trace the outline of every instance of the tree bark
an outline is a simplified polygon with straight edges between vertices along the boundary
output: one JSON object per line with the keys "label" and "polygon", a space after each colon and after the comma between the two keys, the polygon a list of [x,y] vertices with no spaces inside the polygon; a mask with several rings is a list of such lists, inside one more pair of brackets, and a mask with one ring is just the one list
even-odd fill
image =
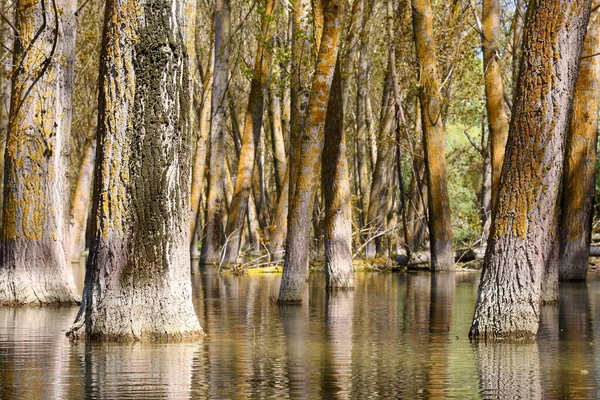
{"label": "tree bark", "polygon": [[558,202],[564,157],[565,143],[580,55],[590,10],[590,1],[540,0],[530,2],[530,13],[525,28],[521,69],[500,185],[484,265],[470,337],[475,340],[516,339],[534,339],[539,326],[540,303],[556,299],[559,273],[551,268],[558,256]]}
{"label": "tree bark", "polygon": [[358,62],[356,77],[357,86],[356,109],[357,130],[356,137],[356,150],[355,155],[357,162],[357,167],[358,193],[359,197],[358,208],[358,217],[359,227],[362,228],[366,226],[369,203],[369,191],[370,185],[368,165],[368,134],[370,127],[368,123],[367,112],[367,104],[369,76],[369,59],[368,55],[369,43],[369,26],[368,7],[365,0],[363,0],[361,8],[362,19],[361,28]]}
{"label": "tree bark", "polygon": [[412,5],[413,27],[414,31],[417,60],[420,66],[419,74],[420,84],[419,92],[421,108],[421,113],[428,194],[430,245],[432,269],[436,271],[449,271],[455,269],[453,257],[452,230],[447,183],[444,137],[445,135],[441,113],[443,100],[441,96],[437,68],[437,61],[433,28],[433,15],[429,0],[415,0]]}
{"label": "tree bark", "polygon": [[86,228],[90,208],[96,151],[96,141],[92,140],[87,144],[80,167],[74,194],[70,209],[70,221],[68,255],[68,261],[78,261],[81,252],[85,246],[85,238]]}
{"label": "tree bark", "polygon": [[188,67],[184,28],[185,2],[174,3],[164,0],[108,0],[106,10],[100,88],[98,143],[99,147],[94,188],[93,229],[94,233],[86,274],[82,304],[74,325],[67,335],[73,340],[175,340],[190,339],[203,334],[192,304],[189,249],[189,193],[191,142],[189,122]]}
{"label": "tree bark", "polygon": [[598,108],[599,104],[598,91],[600,87],[600,60],[597,55],[600,51],[600,17],[596,11],[590,19],[583,49],[573,103],[573,113],[568,133],[563,184],[562,209],[560,224],[560,252],[559,279],[563,281],[582,281],[586,279],[591,238],[595,183],[596,151],[598,124]]}
{"label": "tree bark", "polygon": [[284,188],[283,188],[287,166],[287,160],[283,130],[282,120],[281,101],[278,91],[275,85],[271,84],[268,89],[269,93],[269,114],[271,125],[271,139],[275,177],[276,188],[277,194],[277,198],[280,198]]}
{"label": "tree bark", "polygon": [[322,191],[325,203],[324,239],[325,253],[325,268],[326,288],[332,290],[354,288],[354,272],[352,262],[352,218],[350,184],[346,148],[346,140],[343,125],[343,108],[340,64],[338,61],[334,74],[326,117],[324,145],[322,160]]}
{"label": "tree bark", "polygon": [[500,46],[499,42],[500,36],[500,0],[483,0],[482,34],[482,45],[486,102],[489,130],[491,139],[492,185],[492,206],[496,200],[508,132],[509,122],[504,97],[504,90],[501,67],[499,61]]}
{"label": "tree bark", "polygon": [[67,258],[67,231],[68,205],[66,199],[67,178],[66,172],[71,121],[75,35],[76,30],[75,17],[76,3],[71,0],[58,0],[51,4],[21,1],[16,2],[16,28],[20,34],[15,40],[14,49],[11,102],[5,158],[4,197],[0,252],[0,304],[75,303],[80,299],[75,287]]}
{"label": "tree bark", "polygon": [[310,92],[311,68],[313,61],[310,39],[314,28],[311,23],[311,0],[293,0],[293,7],[291,64],[290,88],[291,92],[290,135],[290,143],[289,158],[290,168],[289,193],[288,197],[290,201],[293,197],[298,174],[300,153],[302,138]]}
{"label": "tree bark", "polygon": [[[209,136],[211,132],[211,111],[212,85],[214,65],[214,51],[211,51],[211,55],[209,58],[209,66],[203,80],[203,91],[202,96],[198,95],[194,96],[194,100],[199,108],[198,124],[192,170],[192,177],[190,195],[190,204],[192,212],[190,222],[191,254],[197,253],[197,237],[199,233],[199,225],[201,210],[201,200],[202,194],[205,184],[205,177],[207,161],[207,144]],[[198,36],[195,40],[201,40]]]}
{"label": "tree bark", "polygon": [[512,55],[512,71],[513,97],[516,92],[517,83],[518,79],[522,53],[523,30],[527,9],[527,4],[528,0],[516,0],[515,13],[513,20]]}
{"label": "tree bark", "polygon": [[[394,127],[395,115],[394,99],[391,94],[392,89],[391,62],[391,56],[388,62],[388,71],[385,85],[383,98],[385,103],[382,104],[382,119],[379,127],[380,131],[379,136],[379,152],[373,173],[372,183],[370,191],[368,207],[365,220],[368,231],[367,240],[385,231],[386,222],[389,211],[387,205],[388,199],[388,195],[392,188],[390,187],[393,176],[394,170],[391,165],[391,158],[395,149],[394,142],[391,138]],[[376,256],[380,241],[383,237],[379,237],[366,243],[365,250],[365,257],[370,260]]]}
{"label": "tree bark", "polygon": [[253,75],[242,136],[242,143],[233,195],[229,208],[226,232],[228,240],[223,261],[225,265],[232,264],[236,262],[240,249],[240,238],[242,234],[248,206],[248,199],[251,193],[254,168],[256,161],[257,147],[260,140],[263,119],[264,95],[272,49],[265,47],[272,38],[273,26],[271,17],[276,3],[272,0],[265,0],[261,31],[258,42]]}
{"label": "tree bark", "polygon": [[226,97],[229,73],[230,33],[231,26],[230,15],[230,0],[216,0],[215,5],[215,44],[214,51],[215,55],[213,76],[212,111],[210,142],[210,163],[208,183],[208,192],[206,212],[206,223],[200,258],[200,263],[205,264],[216,263],[220,261],[220,247],[224,239],[224,225],[227,209],[227,205],[223,189],[225,181],[224,171],[225,153],[225,138],[226,122],[225,107],[227,106]]}
{"label": "tree bark", "polygon": [[309,234],[316,190],[316,185],[320,177],[320,164],[324,141],[324,128],[328,102],[339,47],[341,26],[343,14],[344,2],[337,0],[324,0],[323,4],[324,16],[324,26],[318,58],[301,141],[300,153],[296,186],[296,190],[292,191],[288,222],[288,228],[284,268],[278,301],[282,303],[300,303],[305,289],[308,272]]}

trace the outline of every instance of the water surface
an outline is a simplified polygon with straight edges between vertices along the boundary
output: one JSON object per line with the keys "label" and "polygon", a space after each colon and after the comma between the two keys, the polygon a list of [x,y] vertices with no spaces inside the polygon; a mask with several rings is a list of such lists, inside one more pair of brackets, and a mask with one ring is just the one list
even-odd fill
{"label": "water surface", "polygon": [[70,344],[65,335],[77,312],[77,307],[47,308],[0,308],[0,399],[101,399],[302,398],[314,398],[497,399],[594,399],[599,397],[600,329],[600,279],[590,273],[588,284],[562,284],[560,306],[543,308],[538,344],[470,345],[467,335],[473,312],[479,273],[358,273],[355,291],[325,293],[323,274],[312,274],[307,295],[310,301],[301,306],[280,307],[270,301],[278,294],[280,275],[248,276],[220,275],[209,269],[193,275],[194,301],[199,320],[208,335],[202,342],[181,344]]}

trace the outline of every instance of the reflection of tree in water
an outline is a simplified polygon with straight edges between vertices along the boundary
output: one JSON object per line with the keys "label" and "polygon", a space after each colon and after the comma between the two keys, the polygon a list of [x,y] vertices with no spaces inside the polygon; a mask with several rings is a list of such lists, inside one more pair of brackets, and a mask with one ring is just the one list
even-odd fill
{"label": "reflection of tree in water", "polygon": [[516,399],[533,400],[542,398],[542,391],[539,348],[537,343],[475,343],[473,347],[479,378],[480,393],[483,398],[505,399],[510,400]]}
{"label": "reflection of tree in water", "polygon": [[449,334],[452,321],[452,313],[455,284],[455,272],[439,272],[432,274],[431,283],[430,320],[429,328],[430,332],[428,347],[429,363],[429,367],[427,375],[427,393],[429,398],[445,398],[449,389],[448,347],[450,339]]}
{"label": "reflection of tree in water", "polygon": [[559,331],[560,345],[558,357],[560,357],[558,364],[560,380],[556,386],[558,390],[557,398],[584,398],[589,399],[596,398],[597,394],[596,382],[593,372],[595,368],[594,361],[594,355],[592,321],[590,311],[590,302],[588,296],[588,288],[586,283],[560,283],[560,304]]}
{"label": "reflection of tree in water", "polygon": [[326,293],[325,306],[325,350],[323,368],[324,379],[321,396],[327,398],[349,398],[352,387],[353,309],[354,291],[329,291]]}
{"label": "reflection of tree in water", "polygon": [[192,376],[198,378],[199,374],[194,372],[192,367],[198,365],[193,362],[202,350],[202,343],[184,343],[170,344],[138,343],[106,343],[82,344],[74,345],[72,351],[77,354],[76,360],[83,373],[86,398],[112,399],[117,398],[172,399],[191,398],[192,384]]}
{"label": "reflection of tree in water", "polygon": [[316,344],[310,342],[309,335],[309,312],[308,287],[307,285],[301,305],[278,305],[279,315],[283,329],[286,347],[286,364],[289,393],[290,398],[300,399],[309,398],[310,381],[309,370],[309,360],[308,355],[310,346]]}
{"label": "reflection of tree in water", "polygon": [[65,329],[73,320],[77,312],[77,307],[11,308],[0,308],[0,399],[50,399],[83,398],[82,393],[78,389],[77,385],[73,385],[69,377],[76,375],[69,361],[70,344],[65,335]]}

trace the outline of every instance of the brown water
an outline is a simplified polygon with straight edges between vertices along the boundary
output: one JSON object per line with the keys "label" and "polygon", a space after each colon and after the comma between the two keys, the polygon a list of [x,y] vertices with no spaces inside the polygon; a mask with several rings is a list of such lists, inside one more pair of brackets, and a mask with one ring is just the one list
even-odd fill
{"label": "brown water", "polygon": [[382,273],[358,274],[356,291],[325,294],[323,274],[311,274],[309,304],[295,307],[277,307],[269,298],[277,295],[280,276],[224,276],[208,272],[193,276],[195,306],[202,325],[209,335],[203,341],[189,344],[70,344],[64,335],[74,318],[78,308],[0,308],[0,399],[80,399],[85,398],[134,399],[324,398],[489,399],[599,399],[600,325],[600,281],[596,275],[590,275],[588,284],[561,285],[561,306],[544,308],[538,344],[470,345],[467,336],[473,310],[479,273]]}

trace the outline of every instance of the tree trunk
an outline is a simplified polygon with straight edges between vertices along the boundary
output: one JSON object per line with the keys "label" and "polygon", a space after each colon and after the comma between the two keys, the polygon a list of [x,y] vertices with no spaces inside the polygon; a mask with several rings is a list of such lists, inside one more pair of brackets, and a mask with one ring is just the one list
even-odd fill
{"label": "tree trunk", "polygon": [[269,87],[269,113],[271,125],[271,142],[272,146],[276,188],[277,194],[277,198],[280,198],[283,190],[287,165],[287,160],[283,130],[282,121],[281,101],[275,85],[271,84]]}
{"label": "tree trunk", "polygon": [[224,221],[226,217],[227,207],[223,189],[225,181],[224,171],[225,153],[225,142],[226,120],[225,109],[227,105],[226,98],[229,74],[229,54],[231,21],[230,20],[230,0],[215,0],[215,38],[214,51],[215,55],[213,76],[212,111],[210,142],[210,153],[209,160],[210,164],[208,182],[208,192],[206,212],[206,223],[200,258],[202,264],[216,263],[220,261],[220,247],[224,239]]}
{"label": "tree trunk", "polygon": [[189,111],[187,51],[183,39],[185,4],[158,0],[133,2],[109,0],[106,5],[106,11],[101,69],[98,138],[99,147],[94,188],[94,233],[86,274],[82,305],[76,320],[68,335],[73,340],[181,340],[203,335],[192,304],[189,249],[189,195],[191,141],[188,115]]}
{"label": "tree trunk", "polygon": [[352,218],[350,184],[349,180],[345,133],[343,127],[343,108],[340,64],[338,61],[334,74],[326,117],[324,145],[322,160],[322,190],[325,202],[324,240],[325,252],[325,268],[326,288],[332,290],[354,288],[354,274],[352,262]]}
{"label": "tree trunk", "polygon": [[324,17],[324,28],[305,121],[301,143],[299,160],[296,190],[291,192],[291,201],[288,220],[288,228],[284,268],[278,301],[282,303],[301,303],[308,276],[309,233],[316,189],[316,185],[320,177],[320,164],[324,141],[324,132],[325,120],[331,85],[339,47],[341,26],[343,14],[344,2],[337,0],[323,0]]}
{"label": "tree trunk", "polygon": [[360,39],[360,45],[356,78],[357,91],[356,104],[356,118],[357,122],[356,145],[355,155],[357,162],[357,169],[358,191],[359,198],[358,207],[359,211],[358,215],[359,228],[364,228],[367,223],[367,216],[369,204],[369,190],[370,186],[368,164],[368,135],[369,127],[367,115],[367,105],[369,74],[369,59],[368,55],[369,43],[369,31],[368,27],[369,21],[367,8],[363,0],[362,11],[362,19]]}
{"label": "tree trunk", "polygon": [[[368,228],[367,240],[379,234],[385,230],[387,217],[389,210],[387,206],[388,194],[392,190],[391,186],[394,170],[391,165],[391,158],[395,149],[392,134],[394,126],[395,116],[394,98],[391,95],[392,87],[391,64],[392,60],[390,56],[388,63],[388,69],[383,98],[385,103],[382,104],[382,119],[380,123],[379,144],[379,152],[374,170],[368,207],[366,215],[366,225]],[[371,259],[376,256],[379,243],[384,238],[378,237],[366,243],[365,250],[365,255],[367,259]]]}
{"label": "tree trunk", "polygon": [[555,300],[559,271],[545,270],[555,264],[558,256],[558,200],[564,157],[565,142],[582,44],[590,12],[590,1],[547,0],[530,2],[530,13],[525,28],[521,69],[517,94],[515,100],[504,164],[487,250],[470,337],[479,340],[492,340],[501,338],[534,339],[539,326],[540,303]]}
{"label": "tree trunk", "polygon": [[433,31],[433,15],[429,0],[413,0],[413,25],[417,60],[420,66],[419,78],[421,86],[419,91],[421,108],[421,113],[428,194],[430,245],[432,264],[432,269],[436,271],[449,271],[455,269],[453,257],[452,230],[447,183],[444,137],[445,135],[441,113],[443,100],[441,96],[437,70],[437,62],[434,36]]}
{"label": "tree trunk", "polygon": [[0,304],[16,304],[75,303],[80,299],[75,287],[67,258],[67,179],[66,172],[71,122],[75,34],[76,27],[75,16],[76,3],[71,0],[59,0],[45,8],[44,3],[17,1],[15,27],[21,34],[15,38],[10,115],[5,157],[4,201],[0,254]]}
{"label": "tree trunk", "polygon": [[72,202],[71,203],[68,254],[68,261],[78,261],[81,252],[85,246],[85,235],[89,212],[90,208],[96,151],[96,141],[92,140],[87,144],[79,170],[78,177]]}
{"label": "tree trunk", "polygon": [[257,147],[261,136],[265,87],[271,55],[271,49],[264,47],[268,44],[273,32],[272,15],[276,0],[265,0],[265,9],[262,22],[261,34],[258,40],[254,69],[242,137],[242,143],[233,195],[230,205],[226,230],[226,236],[228,240],[223,261],[225,265],[232,264],[236,262],[240,249],[240,238],[242,234],[248,206],[248,199],[251,194],[254,169],[256,161]]}
{"label": "tree trunk", "polygon": [[600,88],[600,60],[597,55],[600,51],[600,17],[596,11],[590,19],[583,49],[573,103],[573,113],[568,133],[563,184],[562,209],[560,224],[560,252],[559,279],[565,281],[582,281],[586,279],[590,247],[595,187],[596,149],[598,125],[598,107],[599,103],[598,92]]}
{"label": "tree trunk", "polygon": [[500,0],[483,0],[482,34],[482,45],[487,116],[488,116],[489,133],[491,138],[492,178],[492,206],[496,199],[508,133],[509,122],[504,97],[504,91],[501,66],[499,61],[500,46],[499,42],[500,34]]}
{"label": "tree trunk", "polygon": [[311,68],[313,61],[310,39],[313,31],[311,11],[311,0],[293,0],[292,38],[290,88],[291,92],[290,139],[289,161],[290,165],[289,193],[288,198],[292,200],[295,190],[297,179],[302,138],[310,92]]}
{"label": "tree trunk", "polygon": [[525,19],[527,10],[527,2],[530,0],[516,0],[515,13],[513,20],[512,55],[512,72],[513,98],[517,90],[516,90],[522,53],[523,27],[525,23]]}
{"label": "tree trunk", "polygon": [[289,183],[290,173],[290,163],[288,163],[282,189],[283,189],[278,201],[276,212],[271,224],[271,231],[268,249],[270,254],[270,260],[274,262],[282,260],[285,252],[284,247],[285,240],[287,233],[287,223],[289,204],[289,192],[290,187]]}
{"label": "tree trunk", "polygon": [[[190,222],[191,254],[197,254],[197,244],[200,226],[199,225],[201,210],[201,200],[202,194],[205,184],[205,177],[207,161],[207,141],[211,132],[211,109],[212,87],[214,64],[214,51],[211,51],[208,70],[203,80],[203,90],[202,97],[195,95],[194,99],[199,110],[198,123],[192,170],[192,177],[190,195],[190,204],[192,212]],[[201,40],[197,36],[196,40]]]}

